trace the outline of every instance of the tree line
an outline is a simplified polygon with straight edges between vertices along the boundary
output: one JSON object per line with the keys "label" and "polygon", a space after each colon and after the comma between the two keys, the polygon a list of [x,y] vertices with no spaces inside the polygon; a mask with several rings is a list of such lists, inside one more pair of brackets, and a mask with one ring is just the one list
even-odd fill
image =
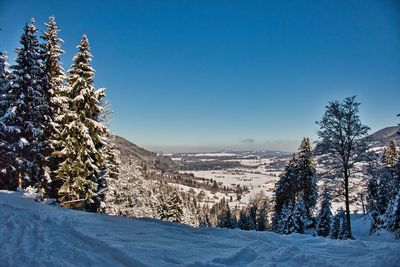
{"label": "tree line", "polygon": [[[317,122],[319,141],[314,151],[308,138],[303,139],[298,150],[287,163],[275,187],[274,200],[261,195],[255,196],[246,207],[231,208],[225,198],[211,207],[199,205],[194,198],[162,183],[147,184],[138,178],[140,171],[129,165],[120,168],[108,126],[109,107],[105,99],[105,90],[94,88],[94,70],[91,65],[92,57],[87,36],[83,35],[69,71],[65,72],[60,58],[63,53],[61,46],[62,40],[58,35],[60,31],[54,17],[50,17],[44,32],[39,37],[33,20],[25,25],[19,41],[20,46],[15,49],[16,56],[15,63],[10,67],[6,52],[0,52],[0,189],[14,190],[32,187],[37,191],[41,199],[56,198],[62,206],[125,216],[143,216],[147,213],[158,219],[189,224],[262,231],[271,230],[282,234],[303,233],[308,229],[315,229],[318,235],[344,239],[353,238],[350,216],[350,184],[356,164],[367,161],[369,174],[367,193],[367,210],[371,220],[371,233],[384,229],[395,232],[399,238],[400,220],[400,154],[394,141],[385,149],[381,159],[372,158],[366,137],[370,128],[360,122],[359,105],[355,96],[346,98],[342,101],[330,101],[321,119]],[[325,186],[318,192],[315,156],[321,157],[327,163],[329,176],[325,180]],[[332,188],[331,183],[339,187],[345,200],[345,208],[333,216],[331,209]],[[320,209],[316,212],[318,198],[320,198]],[[125,174],[118,180],[120,169]],[[135,209],[144,210],[138,213]]]}

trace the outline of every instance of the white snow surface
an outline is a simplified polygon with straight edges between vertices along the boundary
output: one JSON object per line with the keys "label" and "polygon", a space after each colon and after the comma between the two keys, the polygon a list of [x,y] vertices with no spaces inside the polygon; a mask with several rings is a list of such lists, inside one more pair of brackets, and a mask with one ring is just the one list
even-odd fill
{"label": "white snow surface", "polygon": [[358,216],[354,217],[354,233],[357,240],[341,241],[307,235],[294,234],[286,236],[268,232],[262,232],[208,228],[194,228],[184,225],[148,219],[140,219],[124,218],[76,211],[49,206],[22,195],[18,192],[0,191],[0,266],[215,266],[338,266],[400,266],[400,242],[393,240],[391,235],[367,237],[369,221],[364,217]]}

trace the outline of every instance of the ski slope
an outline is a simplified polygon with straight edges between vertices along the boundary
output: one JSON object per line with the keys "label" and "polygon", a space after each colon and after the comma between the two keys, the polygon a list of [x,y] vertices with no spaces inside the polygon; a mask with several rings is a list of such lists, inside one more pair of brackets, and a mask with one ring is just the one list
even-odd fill
{"label": "ski slope", "polygon": [[235,230],[204,228],[194,228],[183,225],[147,219],[133,219],[94,214],[48,206],[35,201],[16,192],[0,191],[0,266],[216,266],[355,266],[400,266],[400,242],[394,240],[391,235],[369,237],[364,234],[368,231],[368,221],[361,217],[355,217],[354,226],[357,240],[343,241],[297,234],[282,236],[273,233]]}

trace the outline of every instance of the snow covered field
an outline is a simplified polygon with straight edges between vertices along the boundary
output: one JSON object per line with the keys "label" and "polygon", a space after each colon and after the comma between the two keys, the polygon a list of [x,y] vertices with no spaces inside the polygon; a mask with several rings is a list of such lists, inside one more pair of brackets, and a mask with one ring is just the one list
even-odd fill
{"label": "snow covered field", "polygon": [[194,228],[183,225],[147,219],[130,219],[87,213],[48,206],[25,197],[16,192],[0,191],[0,266],[216,266],[355,266],[400,266],[400,242],[393,240],[391,235],[375,236],[371,237],[367,235],[369,223],[367,218],[359,216],[354,217],[354,234],[357,240],[343,241],[296,234],[281,236],[275,233],[206,228]]}
{"label": "snow covered field", "polygon": [[[246,186],[249,191],[242,194],[240,201],[236,201],[236,194],[213,194],[209,192],[205,192],[210,199],[214,198],[219,201],[222,197],[228,198],[232,196],[234,200],[229,203],[233,206],[236,205],[248,204],[250,198],[254,196],[257,192],[263,191],[267,195],[272,196],[275,184],[281,171],[282,170],[272,169],[267,165],[274,163],[276,159],[272,156],[267,158],[258,157],[254,159],[255,155],[245,156],[239,152],[235,153],[217,152],[212,153],[204,153],[190,154],[184,155],[196,158],[198,158],[197,161],[212,161],[217,159],[220,157],[230,157],[232,158],[222,160],[225,162],[239,162],[242,167],[234,168],[229,168],[217,170],[190,170],[180,171],[183,173],[191,173],[196,177],[215,180],[220,184],[229,188],[236,188],[237,185]],[[179,162],[183,158],[174,158],[172,159]]]}

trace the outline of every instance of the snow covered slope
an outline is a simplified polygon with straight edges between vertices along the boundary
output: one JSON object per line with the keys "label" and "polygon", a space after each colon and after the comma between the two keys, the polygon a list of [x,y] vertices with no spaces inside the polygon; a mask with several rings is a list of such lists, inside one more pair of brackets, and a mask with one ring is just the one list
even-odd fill
{"label": "snow covered slope", "polygon": [[400,266],[400,242],[391,240],[391,236],[366,238],[363,226],[369,223],[363,217],[356,217],[355,232],[357,239],[353,241],[341,241],[296,234],[288,236],[281,236],[273,233],[235,230],[203,228],[192,228],[188,226],[145,219],[129,219],[88,213],[47,206],[14,192],[0,191],[0,266],[258,266]]}

